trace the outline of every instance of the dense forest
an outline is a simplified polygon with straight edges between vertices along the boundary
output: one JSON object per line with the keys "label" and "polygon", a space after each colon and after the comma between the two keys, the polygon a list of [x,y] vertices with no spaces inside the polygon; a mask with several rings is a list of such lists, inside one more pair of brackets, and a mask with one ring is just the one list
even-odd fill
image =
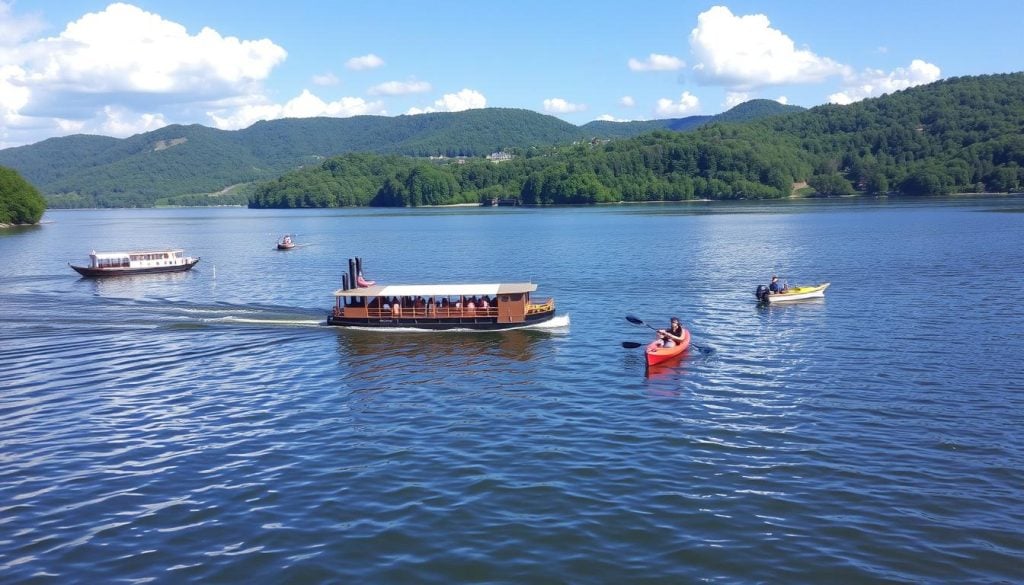
{"label": "dense forest", "polygon": [[45,201],[37,189],[29,183],[14,169],[0,166],[0,224],[4,225],[17,224],[35,224],[39,222],[46,208]]}
{"label": "dense forest", "polygon": [[[247,202],[237,186],[273,179],[290,170],[317,164],[326,158],[350,152],[364,152],[415,157],[446,156],[482,157],[502,149],[528,153],[584,140],[634,137],[657,129],[690,130],[713,119],[707,116],[634,122],[595,122],[579,127],[554,117],[519,109],[491,108],[452,113],[436,113],[390,117],[376,116],[288,119],[259,122],[244,130],[226,131],[195,125],[174,125],[123,139],[80,135],[49,139],[36,144],[0,150],[0,164],[14,168],[43,191],[52,207],[142,207],[157,203],[215,205]],[[779,113],[788,107],[770,102]],[[738,111],[757,106],[740,105]]]}
{"label": "dense forest", "polygon": [[322,207],[354,205],[411,206],[484,201],[493,198],[516,198],[524,204],[562,204],[625,201],[667,201],[691,199],[778,198],[791,195],[794,184],[806,182],[817,195],[877,194],[936,195],[958,192],[1007,192],[1021,189],[1024,171],[1024,73],[963,78],[956,78],[845,106],[828,105],[794,113],[716,121],[685,133],[658,131],[631,139],[591,142],[526,154],[499,164],[469,158],[439,162],[393,156],[345,155],[284,175],[257,188],[249,204],[254,207]]}

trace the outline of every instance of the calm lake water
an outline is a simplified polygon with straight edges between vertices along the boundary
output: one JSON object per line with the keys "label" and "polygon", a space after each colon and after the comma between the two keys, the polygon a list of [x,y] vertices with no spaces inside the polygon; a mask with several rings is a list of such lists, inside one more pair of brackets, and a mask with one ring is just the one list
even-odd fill
{"label": "calm lake water", "polygon": [[[573,209],[265,210],[223,209],[49,211],[42,227],[0,232],[0,583],[720,583],[1022,582],[1024,568],[1024,198],[1002,197],[912,202],[893,200],[622,206]],[[549,328],[496,333],[342,331],[322,324],[351,256],[363,257],[366,276],[383,283],[523,281],[539,282],[538,297],[555,296],[561,317]],[[192,273],[84,280],[68,268],[91,251],[179,246],[203,259]],[[678,314],[700,348],[646,376],[640,350],[622,348],[623,341],[647,342],[651,332],[624,320],[628,313],[661,327]],[[824,300],[758,308],[752,292],[774,272],[792,284],[833,283]],[[274,242],[293,232],[301,248],[278,253]]]}

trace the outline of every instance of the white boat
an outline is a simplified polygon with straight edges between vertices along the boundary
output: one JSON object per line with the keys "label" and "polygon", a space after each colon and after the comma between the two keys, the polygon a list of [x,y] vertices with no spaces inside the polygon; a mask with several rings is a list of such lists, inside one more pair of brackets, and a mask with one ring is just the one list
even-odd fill
{"label": "white boat", "polygon": [[759,286],[754,295],[762,302],[773,303],[789,302],[824,297],[825,290],[830,286],[829,282],[816,285],[800,286],[789,287],[782,292],[776,293],[770,293],[764,285]]}
{"label": "white boat", "polygon": [[100,277],[188,271],[198,262],[201,258],[185,256],[182,249],[169,249],[167,250],[118,252],[91,252],[89,256],[90,262],[88,266],[69,265],[82,276],[89,277]]}

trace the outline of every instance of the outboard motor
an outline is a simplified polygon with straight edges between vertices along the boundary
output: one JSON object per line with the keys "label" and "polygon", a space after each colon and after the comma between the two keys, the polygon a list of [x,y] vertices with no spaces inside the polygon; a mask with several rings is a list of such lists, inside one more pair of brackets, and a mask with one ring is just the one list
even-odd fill
{"label": "outboard motor", "polygon": [[762,284],[757,287],[755,294],[756,298],[761,302],[768,302],[768,298],[770,293],[768,286]]}

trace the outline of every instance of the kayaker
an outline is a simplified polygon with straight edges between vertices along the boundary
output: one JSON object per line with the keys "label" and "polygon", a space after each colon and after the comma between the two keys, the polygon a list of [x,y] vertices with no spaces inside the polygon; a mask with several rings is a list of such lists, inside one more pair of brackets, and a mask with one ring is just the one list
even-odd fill
{"label": "kayaker", "polygon": [[663,347],[673,347],[683,342],[684,331],[678,317],[671,317],[670,326],[667,330],[663,329],[659,329],[657,333],[660,339],[660,345]]}

